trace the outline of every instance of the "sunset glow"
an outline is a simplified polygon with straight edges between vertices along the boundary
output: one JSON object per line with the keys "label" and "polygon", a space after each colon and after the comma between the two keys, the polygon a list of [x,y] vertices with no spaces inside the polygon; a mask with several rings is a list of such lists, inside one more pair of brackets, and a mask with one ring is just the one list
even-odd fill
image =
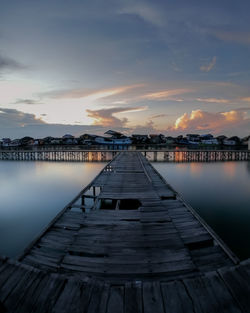
{"label": "sunset glow", "polygon": [[46,133],[53,135],[63,135],[66,131],[78,136],[87,131],[103,133],[107,127],[127,132],[162,133],[166,135],[178,135],[189,131],[193,132],[245,136],[250,134],[250,68],[249,57],[250,42],[249,1],[243,0],[236,6],[235,2],[229,1],[225,4],[214,1],[198,6],[182,0],[171,4],[165,1],[148,2],[144,0],[137,3],[118,1],[98,2],[76,0],[72,3],[57,0],[35,3],[29,0],[24,3],[17,0],[1,4],[0,19],[1,23],[0,78],[0,129],[2,137],[17,137],[21,126],[23,134],[39,137]]}

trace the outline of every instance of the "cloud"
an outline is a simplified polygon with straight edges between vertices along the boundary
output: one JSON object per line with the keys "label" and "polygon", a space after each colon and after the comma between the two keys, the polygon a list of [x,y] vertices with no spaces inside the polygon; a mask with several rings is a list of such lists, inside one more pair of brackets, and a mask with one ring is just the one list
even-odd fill
{"label": "cloud", "polygon": [[159,92],[159,86],[155,86],[154,84],[142,84],[138,83],[138,84],[127,85],[114,87],[103,89],[86,89],[82,88],[78,89],[60,90],[54,90],[47,92],[38,94],[41,98],[46,97],[54,99],[81,99],[86,100],[86,104],[95,101],[102,100],[102,104],[110,106],[119,105],[125,105],[130,103],[134,103],[143,100],[151,100],[160,101],[169,100],[179,102],[183,102],[184,100],[178,96],[184,94],[193,92],[195,90],[192,88],[184,88],[161,90]]}
{"label": "cloud", "polygon": [[123,127],[127,124],[128,120],[126,117],[121,119],[114,116],[114,114],[121,113],[136,112],[146,110],[146,107],[120,107],[116,108],[105,109],[95,110],[91,110],[87,109],[86,112],[87,112],[89,117],[94,119],[94,121],[93,125],[111,126],[114,127]]}
{"label": "cloud", "polygon": [[151,119],[155,119],[163,117],[166,117],[168,115],[166,114],[156,114],[158,115],[153,115],[151,118]]}
{"label": "cloud", "polygon": [[216,103],[229,103],[229,100],[228,99],[216,98],[197,98],[196,100],[200,102]]}
{"label": "cloud", "polygon": [[25,68],[27,67],[22,64],[13,59],[10,58],[2,55],[0,55],[0,71],[3,70],[21,70]]}
{"label": "cloud", "polygon": [[215,32],[214,33],[215,37],[216,37],[221,40],[229,42],[233,42],[243,44],[249,45],[250,43],[250,32],[234,31],[227,31],[219,30]]}
{"label": "cloud", "polygon": [[46,124],[40,119],[36,118],[34,114],[30,114],[26,113],[13,109],[0,108],[0,122],[1,128],[21,127],[24,127],[28,125]]}
{"label": "cloud", "polygon": [[159,133],[159,130],[156,129],[152,120],[148,120],[144,125],[137,125],[133,127],[130,131],[131,134],[148,134]]}
{"label": "cloud", "polygon": [[[46,123],[40,119],[36,118],[35,114],[30,114],[26,113],[13,109],[0,108],[0,138],[9,137],[13,139],[16,138],[21,138],[25,136],[30,136],[34,138],[43,138],[49,136],[60,137],[67,133],[69,133],[75,136],[78,136],[85,133],[91,133],[96,134],[103,135],[103,133],[109,129],[101,125],[96,126],[94,125],[77,125],[55,124],[50,124]],[[117,131],[127,131],[127,128],[116,128]]]}
{"label": "cloud", "polygon": [[18,98],[14,103],[15,104],[26,104],[31,105],[38,104],[42,103],[38,100],[30,99],[22,99]]}
{"label": "cloud", "polygon": [[242,110],[234,110],[226,112],[213,113],[200,110],[193,110],[189,116],[186,112],[176,120],[173,130],[192,131],[206,131],[218,133],[222,131],[230,129],[232,127],[241,127],[244,125],[248,125],[248,129],[250,125],[250,119],[246,117],[246,113]]}
{"label": "cloud", "polygon": [[139,97],[142,99],[153,100],[161,101],[164,100],[180,101],[182,101],[184,100],[173,97],[179,95],[192,92],[194,91],[193,89],[181,88],[179,89],[172,89],[159,91],[145,94]]}
{"label": "cloud", "polygon": [[118,10],[118,14],[125,14],[134,15],[147,22],[155,26],[159,27],[163,27],[165,24],[165,20],[164,16],[161,11],[154,7],[148,3],[144,2],[143,3],[138,1],[137,3],[128,3],[120,9]]}
{"label": "cloud", "polygon": [[202,65],[200,68],[201,71],[207,72],[211,71],[214,67],[216,63],[216,57],[215,55],[212,59],[212,60],[209,64],[205,65]]}
{"label": "cloud", "polygon": [[250,97],[244,97],[239,100],[246,102],[250,102]]}
{"label": "cloud", "polygon": [[90,100],[96,100],[116,95],[125,93],[126,91],[139,88],[145,85],[141,84],[133,84],[135,85],[130,85],[114,87],[113,88],[101,89],[88,89],[82,88],[78,89],[60,90],[55,90],[47,92],[40,94],[41,97],[45,97],[57,99],[80,98],[86,98]]}

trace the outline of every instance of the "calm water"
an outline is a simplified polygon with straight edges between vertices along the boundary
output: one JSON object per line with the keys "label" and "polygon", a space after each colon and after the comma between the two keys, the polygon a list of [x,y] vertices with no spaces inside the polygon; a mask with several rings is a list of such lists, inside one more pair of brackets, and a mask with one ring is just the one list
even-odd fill
{"label": "calm water", "polygon": [[215,163],[154,163],[155,167],[162,175],[204,219],[227,244],[236,255],[242,259],[250,258],[250,162],[219,162]]}
{"label": "calm water", "polygon": [[85,186],[95,177],[104,166],[104,164],[96,163],[71,163],[41,162],[2,161],[0,164],[0,254],[13,257],[19,254],[41,231],[67,203],[71,201],[79,192]]}
{"label": "calm water", "polygon": [[[102,163],[71,163],[41,162],[28,162],[2,161],[0,165],[0,254],[13,257],[18,255],[28,244],[69,201],[106,165]],[[250,162],[228,162],[226,163],[153,163],[157,169],[175,189],[181,193],[184,197],[214,229],[241,259],[250,257],[250,247],[249,243],[250,235]]]}

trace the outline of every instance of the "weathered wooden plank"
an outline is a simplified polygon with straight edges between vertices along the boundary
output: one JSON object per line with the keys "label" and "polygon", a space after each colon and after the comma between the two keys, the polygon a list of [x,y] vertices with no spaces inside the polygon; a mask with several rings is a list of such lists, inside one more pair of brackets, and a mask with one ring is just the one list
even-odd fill
{"label": "weathered wooden plank", "polygon": [[115,285],[110,287],[110,292],[108,301],[107,306],[107,313],[118,313],[116,312],[123,313],[124,311],[124,286],[122,285]]}
{"label": "weathered wooden plank", "polygon": [[109,287],[110,289],[109,283],[105,283],[98,281],[96,281],[93,287],[90,301],[89,305],[87,309],[87,313],[106,313],[107,304],[109,295]]}
{"label": "weathered wooden plank", "polygon": [[9,312],[29,312],[31,307],[33,303],[33,299],[32,295],[34,291],[39,284],[41,280],[44,276],[44,274],[38,271],[27,271],[25,275],[24,275],[18,280],[16,280],[16,285],[15,287],[8,296],[5,302],[6,307],[11,311]]}
{"label": "weathered wooden plank", "polygon": [[190,296],[191,296],[194,307],[197,312],[211,312],[240,313],[241,311],[238,305],[235,301],[232,295],[229,291],[226,286],[220,278],[217,273],[211,272],[205,276],[197,278],[184,280],[187,289]]}
{"label": "weathered wooden plank", "polygon": [[5,263],[7,264],[3,264],[2,268],[1,266],[0,281],[0,291],[3,285],[6,281],[12,274],[16,269],[14,265],[13,264]]}
{"label": "weathered wooden plank", "polygon": [[144,313],[153,313],[151,312],[158,313],[164,313],[163,299],[162,299],[159,282],[143,282],[143,309]]}
{"label": "weathered wooden plank", "polygon": [[34,296],[36,300],[35,301],[32,308],[32,312],[38,313],[51,312],[57,300],[63,289],[66,282],[65,279],[61,278],[58,274],[53,274],[51,275],[46,275],[46,276],[41,283],[39,287],[35,292]]}
{"label": "weathered wooden plank", "polygon": [[250,275],[245,271],[243,267],[240,267],[236,268],[224,268],[219,270],[219,272],[222,278],[234,296],[240,306],[244,312],[250,312]]}
{"label": "weathered wooden plank", "polygon": [[86,311],[89,304],[92,291],[93,285],[89,283],[84,283],[80,281],[73,279],[69,279],[66,284],[55,305],[52,311],[54,313],[60,312],[61,313],[66,312],[64,313],[73,312],[78,313]]}
{"label": "weathered wooden plank", "polygon": [[13,290],[16,287],[17,283],[18,282],[22,280],[25,276],[25,280],[30,274],[30,272],[27,272],[24,268],[15,266],[15,269],[8,278],[5,282],[0,291],[0,300],[4,302],[5,300],[8,296]]}
{"label": "weathered wooden plank", "polygon": [[166,312],[173,313],[195,313],[192,301],[188,294],[186,289],[184,285],[181,281],[173,281],[175,282],[163,283],[161,285],[162,294],[165,310]]}
{"label": "weathered wooden plank", "polygon": [[129,282],[125,284],[125,313],[141,313],[143,312],[142,299],[142,286],[141,282]]}

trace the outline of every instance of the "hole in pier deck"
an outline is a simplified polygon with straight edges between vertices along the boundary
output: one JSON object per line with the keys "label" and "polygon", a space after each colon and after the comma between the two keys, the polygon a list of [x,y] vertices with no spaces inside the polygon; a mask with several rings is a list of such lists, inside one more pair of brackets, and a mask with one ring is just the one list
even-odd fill
{"label": "hole in pier deck", "polygon": [[101,203],[100,209],[103,210],[115,210],[116,206],[117,200],[109,199],[103,199],[102,198]]}
{"label": "hole in pier deck", "polygon": [[187,246],[189,250],[196,250],[204,248],[210,247],[214,245],[213,239],[211,237],[211,239],[200,241],[196,241],[188,243],[186,243],[186,247]]}
{"label": "hole in pier deck", "polygon": [[134,222],[138,222],[141,220],[137,218],[132,219],[134,218],[127,218],[125,219],[120,219],[123,221]]}
{"label": "hole in pier deck", "polygon": [[100,258],[104,258],[110,256],[106,253],[95,253],[83,251],[76,251],[70,250],[69,253],[71,255],[78,256],[87,257]]}
{"label": "hole in pier deck", "polygon": [[1,301],[0,303],[0,313],[5,313],[6,312],[7,313],[7,310]]}
{"label": "hole in pier deck", "polygon": [[124,199],[120,200],[119,210],[136,210],[141,206],[141,202],[139,200],[135,199]]}

